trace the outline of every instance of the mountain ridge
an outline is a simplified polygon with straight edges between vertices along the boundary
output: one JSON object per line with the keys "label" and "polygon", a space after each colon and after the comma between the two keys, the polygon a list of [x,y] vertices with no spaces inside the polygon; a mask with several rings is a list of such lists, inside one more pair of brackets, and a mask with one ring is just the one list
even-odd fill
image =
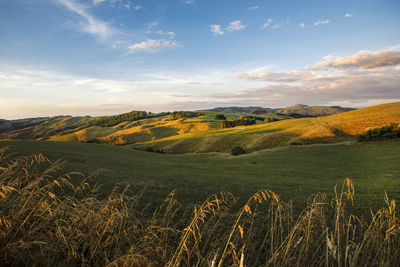
{"label": "mountain ridge", "polygon": [[300,115],[314,117],[330,115],[353,110],[357,110],[354,108],[350,108],[338,106],[314,106],[302,104],[298,104],[284,108],[267,108],[255,106],[240,107],[240,106],[219,107],[208,109],[198,110],[201,111],[224,112],[225,113],[251,113],[264,111],[268,113],[281,113],[287,115],[296,113]]}

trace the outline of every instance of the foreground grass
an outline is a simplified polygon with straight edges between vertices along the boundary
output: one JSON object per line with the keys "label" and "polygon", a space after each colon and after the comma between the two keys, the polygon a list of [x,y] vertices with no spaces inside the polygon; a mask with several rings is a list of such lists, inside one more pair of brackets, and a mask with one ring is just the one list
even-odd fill
{"label": "foreground grass", "polygon": [[109,193],[115,183],[128,183],[133,185],[131,190],[138,192],[146,187],[144,197],[147,202],[157,204],[172,190],[177,190],[176,197],[181,201],[187,203],[199,202],[217,191],[229,191],[239,197],[239,202],[243,202],[254,192],[262,188],[268,188],[279,194],[283,200],[293,200],[295,212],[299,212],[306,204],[307,197],[318,192],[331,192],[334,185],[339,185],[345,177],[350,177],[355,182],[357,191],[356,199],[364,203],[360,207],[365,214],[369,214],[369,208],[375,210],[384,204],[383,196],[386,192],[391,198],[400,199],[400,141],[365,144],[350,144],[319,146],[297,146],[263,151],[238,157],[224,156],[217,154],[200,156],[168,155],[132,150],[125,147],[115,147],[97,144],[27,141],[0,142],[0,147],[7,146],[18,155],[29,155],[35,153],[42,153],[52,160],[66,159],[65,169],[89,174],[100,169],[108,169],[95,175],[103,186],[100,192]]}
{"label": "foreground grass", "polygon": [[[178,203],[173,191],[156,207],[142,209],[142,204],[148,202],[138,194],[133,194],[128,186],[116,185],[109,194],[100,198],[97,184],[92,181],[93,177],[71,172],[64,173],[64,162],[50,160],[42,155],[11,157],[0,149],[0,261],[2,265],[45,265],[82,266],[88,265],[127,266],[254,266],[262,265],[286,266],[396,266],[400,257],[400,223],[395,210],[395,201],[385,196],[386,205],[366,218],[356,216],[351,212],[354,204],[355,189],[351,180],[347,178],[341,187],[335,188],[333,196],[330,200],[326,194],[318,193],[310,197],[306,208],[298,215],[293,215],[292,201],[285,202],[269,188],[254,193],[240,208],[235,208],[235,197],[230,193],[222,192],[211,195],[202,203],[194,206]],[[75,176],[80,178],[78,183],[73,182]]]}

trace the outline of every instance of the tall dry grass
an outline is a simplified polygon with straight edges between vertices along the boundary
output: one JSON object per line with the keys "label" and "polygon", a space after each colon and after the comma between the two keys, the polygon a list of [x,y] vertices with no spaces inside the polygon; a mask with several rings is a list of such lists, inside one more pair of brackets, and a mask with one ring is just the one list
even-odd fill
{"label": "tall dry grass", "polygon": [[[368,218],[358,217],[351,213],[354,203],[355,190],[351,180],[347,178],[331,200],[321,193],[311,197],[307,206],[300,215],[294,215],[291,202],[285,203],[271,190],[263,190],[256,193],[238,210],[233,194],[223,192],[212,195],[202,203],[194,206],[183,205],[174,198],[174,191],[164,201],[150,213],[144,212],[141,194],[132,194],[127,185],[116,185],[108,196],[99,196],[99,185],[94,182],[92,174],[86,177],[78,173],[63,173],[63,161],[51,161],[42,155],[15,157],[8,155],[3,148],[0,152],[0,265],[54,265],[83,266],[87,265],[118,266],[327,266],[398,266],[400,261],[400,220],[396,217],[395,202],[385,195],[386,207],[371,213]],[[71,182],[78,179],[79,183]]]}

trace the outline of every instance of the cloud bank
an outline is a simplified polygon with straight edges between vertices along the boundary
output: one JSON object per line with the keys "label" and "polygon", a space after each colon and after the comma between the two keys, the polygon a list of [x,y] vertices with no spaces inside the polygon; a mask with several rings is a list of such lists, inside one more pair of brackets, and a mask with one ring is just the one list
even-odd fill
{"label": "cloud bank", "polygon": [[353,67],[359,67],[365,69],[369,69],[386,66],[391,66],[400,64],[400,50],[383,50],[374,52],[368,51],[363,50],[353,55],[342,57],[325,57],[326,60],[319,62],[314,65],[314,68],[330,67],[335,68],[341,69]]}
{"label": "cloud bank", "polygon": [[[341,57],[326,56],[323,61],[317,62],[313,66],[286,72],[265,72],[243,73],[236,75],[236,78],[250,82],[265,83],[262,87],[249,90],[244,90],[230,95],[229,98],[234,99],[242,98],[257,101],[263,99],[267,101],[273,100],[280,101],[290,100],[294,103],[331,103],[339,101],[344,101],[348,103],[375,101],[380,99],[393,100],[400,99],[400,50],[382,50],[380,51],[361,51],[349,56]],[[214,97],[222,97],[219,94]]]}

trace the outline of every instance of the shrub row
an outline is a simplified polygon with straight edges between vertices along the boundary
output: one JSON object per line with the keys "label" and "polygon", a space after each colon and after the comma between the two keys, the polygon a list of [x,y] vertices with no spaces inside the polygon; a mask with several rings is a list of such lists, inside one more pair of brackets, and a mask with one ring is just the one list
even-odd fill
{"label": "shrub row", "polygon": [[359,136],[359,141],[362,142],[388,140],[400,138],[400,124],[398,123],[394,123],[378,128],[369,129]]}

